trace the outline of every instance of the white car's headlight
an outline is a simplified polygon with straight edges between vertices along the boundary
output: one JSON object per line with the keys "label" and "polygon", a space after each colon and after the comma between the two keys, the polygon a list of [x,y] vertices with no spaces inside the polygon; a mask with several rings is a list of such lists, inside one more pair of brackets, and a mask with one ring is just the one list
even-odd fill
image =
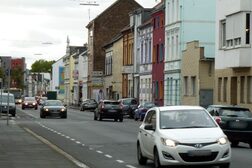
{"label": "white car's headlight", "polygon": [[49,112],[48,111],[50,110],[46,108],[45,111]]}
{"label": "white car's headlight", "polygon": [[63,112],[66,110],[63,108],[60,110]]}
{"label": "white car's headlight", "polygon": [[170,147],[175,147],[177,144],[174,140],[162,138],[161,139],[162,144]]}
{"label": "white car's headlight", "polygon": [[221,137],[223,138],[218,139],[218,143],[222,145],[227,144],[228,143],[228,139],[225,137]]}

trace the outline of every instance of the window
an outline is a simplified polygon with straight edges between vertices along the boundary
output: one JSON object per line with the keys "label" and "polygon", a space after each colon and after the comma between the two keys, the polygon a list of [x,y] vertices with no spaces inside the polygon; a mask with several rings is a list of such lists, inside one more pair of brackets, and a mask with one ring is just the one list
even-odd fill
{"label": "window", "polygon": [[196,96],[196,77],[194,76],[192,78],[191,76],[191,81],[192,87],[191,85],[192,89],[192,96]]}
{"label": "window", "polygon": [[240,101],[241,103],[245,103],[244,96],[245,91],[244,93],[245,89],[244,91],[245,88],[245,78],[243,75],[240,80],[241,80],[240,83]]}
{"label": "window", "polygon": [[222,85],[222,78],[218,78],[218,101],[220,102],[221,101],[221,97]]}
{"label": "window", "polygon": [[144,63],[143,58],[143,42],[141,42],[141,46],[140,50],[141,54],[141,64],[143,64]]}
{"label": "window", "polygon": [[160,81],[159,94],[159,99],[163,99],[163,83],[164,82]]}
{"label": "window", "polygon": [[156,61],[158,64],[159,61],[160,53],[159,49],[160,50],[159,44],[157,44],[156,53]]}
{"label": "window", "polygon": [[153,63],[156,63],[156,46],[154,46],[153,49]]}
{"label": "window", "polygon": [[221,47],[226,47],[226,21],[221,21]]}
{"label": "window", "polygon": [[149,59],[148,63],[151,63],[151,57],[152,59],[151,55],[151,51],[152,47],[151,44],[151,40],[149,40]]}
{"label": "window", "polygon": [[158,99],[159,97],[159,85],[157,80],[155,83],[155,98]]}
{"label": "window", "polygon": [[184,95],[187,96],[188,96],[188,77],[186,76],[184,76]]}
{"label": "window", "polygon": [[246,44],[250,44],[250,15],[248,12],[246,15]]}
{"label": "window", "polygon": [[105,75],[112,75],[112,52],[111,51],[107,53],[106,52],[105,66]]}
{"label": "window", "polygon": [[160,46],[159,59],[159,61],[162,62],[164,58],[164,45],[162,43]]}
{"label": "window", "polygon": [[236,46],[240,46],[241,44],[241,38],[235,38],[234,41],[234,45]]}
{"label": "window", "polygon": [[233,39],[229,40],[227,40],[227,47],[233,47]]}

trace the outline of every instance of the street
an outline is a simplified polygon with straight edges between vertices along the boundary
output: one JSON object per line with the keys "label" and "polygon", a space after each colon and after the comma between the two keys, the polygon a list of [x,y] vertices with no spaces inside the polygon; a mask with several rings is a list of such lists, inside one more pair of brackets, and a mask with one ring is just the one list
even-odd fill
{"label": "street", "polygon": [[[93,119],[93,113],[87,111],[81,112],[78,110],[72,109],[68,109],[68,119],[52,118],[40,119],[39,114],[39,110],[30,109],[22,110],[18,106],[16,121],[17,124],[29,131],[30,130],[36,136],[41,137],[57,148],[58,148],[65,152],[63,153],[69,160],[69,156],[74,159],[75,164],[79,167],[102,168],[106,167],[113,168],[140,168],[145,167],[149,168],[154,167],[153,162],[149,161],[146,166],[142,166],[138,165],[136,153],[136,143],[138,128],[141,122],[137,122],[131,119],[125,118],[123,122],[114,122],[113,120],[95,121]],[[240,167],[245,168],[250,168],[252,165],[252,161],[250,158],[252,155],[252,149],[249,149],[247,144],[240,144],[240,146],[236,148],[232,148],[232,157],[231,168],[236,168]]]}

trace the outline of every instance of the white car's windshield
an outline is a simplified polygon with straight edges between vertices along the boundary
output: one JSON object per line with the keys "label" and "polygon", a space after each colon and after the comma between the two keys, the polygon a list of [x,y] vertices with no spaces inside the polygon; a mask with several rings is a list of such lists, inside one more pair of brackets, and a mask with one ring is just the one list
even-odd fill
{"label": "white car's windshield", "polygon": [[160,128],[163,129],[169,129],[188,128],[206,128],[217,127],[212,118],[203,110],[175,110],[173,111],[161,111],[160,114]]}

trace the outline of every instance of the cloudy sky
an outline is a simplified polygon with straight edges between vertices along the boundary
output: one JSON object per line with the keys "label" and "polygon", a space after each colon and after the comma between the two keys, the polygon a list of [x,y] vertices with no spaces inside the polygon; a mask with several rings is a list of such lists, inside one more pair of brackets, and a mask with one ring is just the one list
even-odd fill
{"label": "cloudy sky", "polygon": [[[26,59],[27,67],[29,70],[33,62],[39,59],[53,60],[57,60],[65,54],[67,36],[69,36],[70,41],[70,45],[82,45],[87,42],[87,30],[85,27],[89,22],[89,15],[91,20],[93,19],[105,9],[117,0],[97,0],[93,1],[89,0],[0,0],[0,19],[1,23],[0,30],[0,56],[25,57]],[[153,0],[135,0],[144,7],[149,8],[154,6],[159,1]],[[95,3],[100,5],[98,6],[92,6],[80,5],[80,3]]]}

